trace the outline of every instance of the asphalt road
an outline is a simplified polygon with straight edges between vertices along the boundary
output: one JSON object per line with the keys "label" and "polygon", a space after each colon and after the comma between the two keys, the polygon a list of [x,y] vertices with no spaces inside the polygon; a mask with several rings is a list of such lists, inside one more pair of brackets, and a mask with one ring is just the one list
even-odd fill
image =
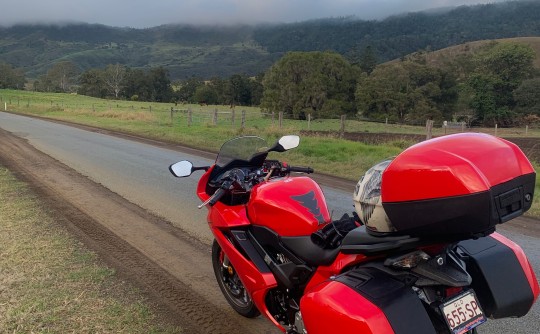
{"label": "asphalt road", "polygon": [[[167,220],[187,233],[207,244],[211,242],[212,237],[207,227],[205,210],[197,210],[199,201],[195,194],[197,175],[189,178],[175,179],[168,173],[168,166],[177,161],[186,159],[191,161],[196,165],[209,165],[213,161],[194,155],[190,155],[176,150],[164,148],[94,132],[87,131],[56,123],[0,112],[0,127],[25,139],[36,148],[134,203]],[[531,334],[540,332],[540,307],[537,302],[532,312],[523,318],[492,321],[482,327],[480,333],[522,333]],[[527,254],[537,274],[540,275],[540,251],[538,235],[531,235],[518,229],[503,228],[499,231],[521,245]],[[335,217],[352,210],[352,189],[348,192],[327,187],[323,188],[329,207]]]}

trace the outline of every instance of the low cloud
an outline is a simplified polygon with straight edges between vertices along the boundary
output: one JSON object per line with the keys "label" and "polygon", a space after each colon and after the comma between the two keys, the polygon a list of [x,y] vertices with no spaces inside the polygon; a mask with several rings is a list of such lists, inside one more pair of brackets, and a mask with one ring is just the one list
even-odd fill
{"label": "low cloud", "polygon": [[292,22],[318,18],[348,16],[355,16],[362,19],[379,19],[391,15],[434,8],[493,2],[495,1],[455,0],[345,0],[247,0],[161,0],[157,1],[139,0],[83,0],[79,1],[67,0],[3,0],[1,25],[11,25],[19,23],[54,23],[77,22],[98,23],[113,26],[125,26],[141,28],[173,23],[206,24],[256,23],[269,22]]}

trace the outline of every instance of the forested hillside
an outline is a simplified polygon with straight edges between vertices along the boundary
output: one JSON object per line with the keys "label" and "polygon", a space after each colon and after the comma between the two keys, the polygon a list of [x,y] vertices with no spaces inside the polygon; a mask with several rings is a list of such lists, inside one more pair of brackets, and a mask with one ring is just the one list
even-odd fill
{"label": "forested hillside", "polygon": [[117,63],[137,68],[165,67],[174,79],[185,78],[193,76],[201,77],[228,76],[237,73],[243,73],[254,75],[267,69],[277,59],[251,41],[253,27],[243,26],[211,27],[176,26],[163,26],[147,29],[116,28],[99,25],[75,24],[62,26],[26,25],[0,29],[0,59],[16,68],[21,68],[26,72],[28,77],[34,78],[44,73],[57,62],[70,61],[76,64],[81,71]]}
{"label": "forested hillside", "polygon": [[494,39],[523,36],[540,36],[540,1],[516,1],[506,3],[469,6],[463,6],[441,13],[422,12],[390,17],[381,21],[361,21],[349,18],[317,20],[292,24],[271,26],[257,29],[254,34],[254,39],[271,53],[292,51],[320,51],[331,50],[353,57],[367,47],[371,47],[380,62],[391,60],[419,50],[435,50],[476,40]]}
{"label": "forested hillside", "polygon": [[68,61],[75,63],[81,72],[93,68],[103,68],[110,64],[118,63],[134,68],[148,69],[162,66],[169,72],[173,80],[196,76],[201,78],[226,77],[236,74],[255,75],[265,71],[288,51],[335,51],[343,55],[354,64],[366,55],[366,49],[374,62],[382,62],[401,57],[419,50],[435,50],[470,41],[525,36],[540,36],[540,1],[521,1],[516,2],[460,7],[442,12],[404,14],[379,21],[364,21],[352,18],[326,19],[288,24],[257,26],[238,25],[225,27],[163,26],[147,29],[118,28],[86,24],[55,26],[32,25],[7,27],[0,27],[0,60],[25,72],[27,77],[34,78],[45,73],[57,62]]}

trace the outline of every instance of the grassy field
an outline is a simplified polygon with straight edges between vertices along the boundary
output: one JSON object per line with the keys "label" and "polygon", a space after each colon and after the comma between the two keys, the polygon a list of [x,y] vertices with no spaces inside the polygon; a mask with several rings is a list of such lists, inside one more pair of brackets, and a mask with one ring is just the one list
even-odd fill
{"label": "grassy field", "polygon": [[16,180],[10,172],[0,165],[0,251],[0,333],[177,333],[182,331],[178,328],[168,328],[160,324],[138,293],[116,277],[114,271],[100,263],[95,255],[71,237],[68,232],[56,223],[24,184]]}
{"label": "grassy field", "polygon": [[[224,141],[241,134],[259,135],[271,142],[280,136],[307,130],[320,131],[334,131],[334,135],[303,136],[300,147],[285,154],[282,158],[294,165],[309,165],[319,172],[356,180],[370,167],[380,161],[398,154],[415,141],[400,139],[375,145],[370,145],[336,138],[341,125],[339,120],[315,120],[311,122],[296,120],[284,119],[280,128],[277,115],[263,114],[259,108],[247,107],[236,107],[233,114],[233,109],[223,106],[178,105],[172,104],[106,100],[70,94],[39,93],[24,91],[0,90],[0,107],[17,112],[64,120],[138,135],[159,140],[172,142],[213,151],[217,151]],[[346,120],[346,132],[405,134],[413,134],[425,136],[425,128],[420,126],[411,126]],[[474,131],[488,133],[506,137],[517,136],[526,136],[532,138],[540,138],[540,130],[535,128],[525,129],[474,129]],[[536,203],[530,211],[532,215],[540,216],[540,199],[536,199]],[[434,136],[444,134],[444,129],[436,127],[433,132]],[[540,181],[537,181],[537,194],[540,193]],[[189,124],[188,110],[191,110],[191,124]],[[217,120],[214,119],[214,113],[217,109]],[[171,113],[171,107],[176,111]]]}

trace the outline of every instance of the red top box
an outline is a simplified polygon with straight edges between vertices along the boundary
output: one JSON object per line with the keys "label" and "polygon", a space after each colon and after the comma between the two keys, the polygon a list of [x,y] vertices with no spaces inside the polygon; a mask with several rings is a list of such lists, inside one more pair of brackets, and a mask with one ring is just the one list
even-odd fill
{"label": "red top box", "polygon": [[522,151],[513,143],[490,135],[474,133],[467,133],[441,137],[420,143],[407,149],[397,156],[382,174],[381,194],[382,204],[389,219],[397,231],[414,235],[486,235],[494,231],[496,224],[503,223],[522,214],[530,208],[534,191],[535,179],[535,172],[531,164]]}

